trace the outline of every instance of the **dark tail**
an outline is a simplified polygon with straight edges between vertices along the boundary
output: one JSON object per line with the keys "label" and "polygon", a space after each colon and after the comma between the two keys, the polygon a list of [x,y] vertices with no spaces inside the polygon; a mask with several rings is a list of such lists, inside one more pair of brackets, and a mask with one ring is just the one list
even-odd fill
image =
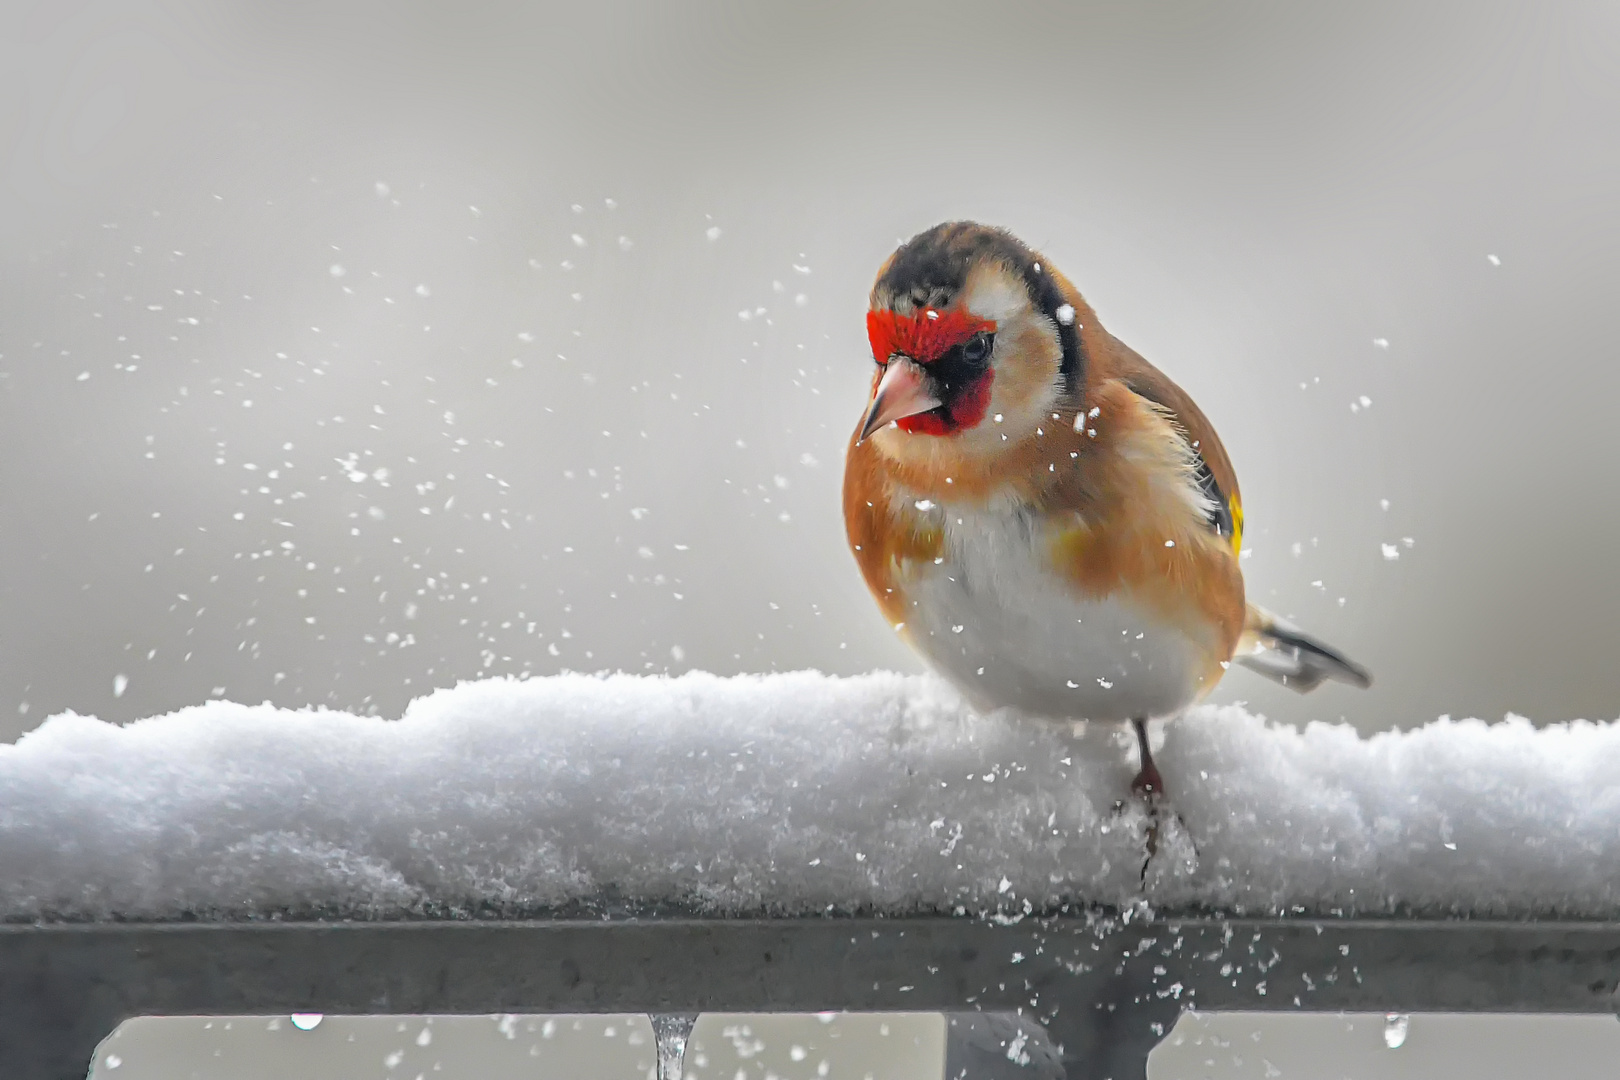
{"label": "dark tail", "polygon": [[1366,689],[1371,685],[1371,677],[1368,671],[1332,648],[1310,637],[1288,622],[1254,605],[1249,605],[1243,638],[1234,661],[1302,694],[1308,692],[1327,679]]}

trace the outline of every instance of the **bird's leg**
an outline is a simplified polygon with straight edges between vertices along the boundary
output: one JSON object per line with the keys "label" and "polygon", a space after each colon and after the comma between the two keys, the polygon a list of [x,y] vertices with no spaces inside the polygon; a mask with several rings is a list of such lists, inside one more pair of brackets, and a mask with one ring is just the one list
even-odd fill
{"label": "bird's leg", "polygon": [[1162,797],[1165,791],[1163,779],[1152,758],[1146,720],[1141,718],[1134,718],[1131,722],[1136,734],[1139,748],[1140,768],[1131,785],[1131,789],[1134,794],[1152,803],[1156,797]]}
{"label": "bird's leg", "polygon": [[1159,811],[1159,802],[1164,793],[1164,782],[1152,758],[1146,719],[1133,717],[1132,722],[1139,746],[1140,768],[1131,785],[1132,793],[1146,801],[1149,817],[1145,838],[1145,858],[1140,872],[1144,884],[1149,864],[1158,851],[1160,830]]}
{"label": "bird's leg", "polygon": [[[1148,822],[1144,838],[1146,855],[1141,874],[1144,885],[1149,864],[1158,851],[1161,834],[1160,808],[1166,794],[1164,781],[1152,758],[1146,719],[1133,719],[1132,723],[1138,742],[1141,766],[1131,785],[1132,793],[1145,802],[1148,814]],[[1172,811],[1173,816],[1185,833],[1186,825],[1180,814]]]}

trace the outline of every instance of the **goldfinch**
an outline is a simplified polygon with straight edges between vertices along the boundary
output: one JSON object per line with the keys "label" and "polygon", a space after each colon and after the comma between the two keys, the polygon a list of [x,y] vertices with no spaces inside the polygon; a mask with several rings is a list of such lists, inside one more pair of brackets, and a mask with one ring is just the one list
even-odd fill
{"label": "goldfinch", "polygon": [[870,398],[848,448],[843,493],[847,537],[861,572],[885,616],[927,663],[983,711],[1005,707],[1048,718],[1132,722],[1142,762],[1132,790],[1151,799],[1164,791],[1148,745],[1146,721],[1175,716],[1211,692],[1233,660],[1304,693],[1328,678],[1366,688],[1371,680],[1364,668],[1246,600],[1239,560],[1244,515],[1234,469],[1212,426],[1186,392],[1106,330],[1076,289],[1048,261],[1004,230],[956,221],[931,228],[903,244],[882,266],[872,290],[866,326],[875,363]]}

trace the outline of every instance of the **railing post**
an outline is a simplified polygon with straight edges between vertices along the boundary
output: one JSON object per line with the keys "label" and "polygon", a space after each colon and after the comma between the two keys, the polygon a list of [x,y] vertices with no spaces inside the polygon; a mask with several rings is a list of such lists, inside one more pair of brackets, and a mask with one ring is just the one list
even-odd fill
{"label": "railing post", "polygon": [[1147,958],[1139,956],[1124,961],[1105,998],[1060,1001],[1057,1014],[1045,1023],[1048,1033],[1060,1049],[1064,1080],[1147,1080],[1147,1064],[1150,1053],[1175,1025],[1183,1005],[1154,985]]}
{"label": "railing post", "polygon": [[119,994],[120,988],[97,977],[92,958],[77,951],[57,949],[58,939],[44,934],[34,938],[17,935],[0,968],[0,1075],[18,1080],[84,1080],[100,1045],[132,1013]]}
{"label": "railing post", "polygon": [[1059,1052],[1043,1026],[1030,1018],[1011,1013],[947,1012],[946,1017],[946,1057],[945,1080],[1066,1080]]}

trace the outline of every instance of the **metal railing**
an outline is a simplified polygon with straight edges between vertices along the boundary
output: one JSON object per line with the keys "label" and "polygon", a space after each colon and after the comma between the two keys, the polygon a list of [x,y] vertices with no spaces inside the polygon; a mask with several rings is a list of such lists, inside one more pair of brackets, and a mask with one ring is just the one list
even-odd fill
{"label": "metal railing", "polygon": [[[498,921],[35,924],[0,926],[0,1062],[7,1080],[82,1080],[103,1040],[125,1019],[141,1015],[628,1012],[652,1013],[671,1076],[693,1014],[708,1011],[940,1011],[948,1014],[947,1072],[952,1080],[1066,1076],[1069,1080],[1143,1080],[1148,1054],[1184,1008],[1287,1011],[1612,1012],[1620,973],[1620,923],[1322,919],[1152,918],[1088,911],[1003,924],[971,918],[669,919]],[[1003,1048],[1021,1032],[1026,1050],[1009,1057]]]}

